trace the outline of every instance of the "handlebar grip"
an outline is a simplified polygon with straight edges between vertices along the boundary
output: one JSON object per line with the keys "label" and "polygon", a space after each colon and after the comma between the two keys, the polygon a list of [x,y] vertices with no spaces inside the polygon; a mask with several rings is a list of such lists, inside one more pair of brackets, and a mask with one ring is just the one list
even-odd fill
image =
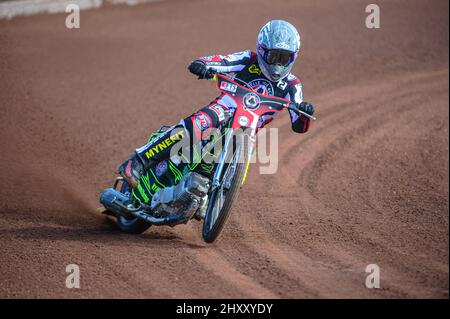
{"label": "handlebar grip", "polygon": [[287,107],[288,109],[293,111],[294,112],[298,115],[303,115],[315,121],[317,118],[312,115],[309,114],[300,110],[296,107],[296,104],[292,102]]}

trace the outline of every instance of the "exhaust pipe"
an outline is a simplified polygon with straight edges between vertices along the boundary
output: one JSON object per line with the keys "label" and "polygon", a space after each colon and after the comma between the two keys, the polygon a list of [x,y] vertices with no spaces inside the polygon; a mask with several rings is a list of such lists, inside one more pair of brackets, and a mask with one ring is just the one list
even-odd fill
{"label": "exhaust pipe", "polygon": [[176,224],[186,222],[196,210],[198,207],[198,203],[194,201],[188,211],[192,214],[186,214],[172,215],[160,218],[156,218],[144,212],[141,207],[137,208],[131,208],[126,205],[129,200],[129,198],[122,193],[112,188],[108,188],[103,191],[100,195],[100,203],[105,206],[105,208],[111,211],[116,214],[129,218],[131,215],[138,218],[142,219],[152,224],[157,225],[164,225],[175,226]]}
{"label": "exhaust pipe", "polygon": [[124,208],[126,208],[126,202],[130,199],[122,193],[112,188],[108,188],[103,191],[100,195],[100,203],[108,210],[116,214],[121,215],[125,217],[129,217],[129,213],[128,215],[126,209],[124,213]]}

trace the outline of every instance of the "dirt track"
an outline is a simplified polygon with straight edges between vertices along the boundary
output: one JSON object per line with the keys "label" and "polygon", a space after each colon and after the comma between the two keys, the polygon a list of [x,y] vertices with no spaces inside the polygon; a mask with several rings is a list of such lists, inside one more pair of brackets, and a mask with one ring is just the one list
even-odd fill
{"label": "dirt track", "polygon": [[[39,16],[0,21],[0,163],[3,171],[0,210],[0,297],[144,297],[149,298],[242,297],[307,298],[328,297],[361,298],[420,297],[448,298],[449,129],[448,1],[381,1],[381,30],[365,29],[365,1],[288,1],[275,7],[272,1],[193,1],[166,1],[133,7],[114,6],[81,13],[81,30],[67,30],[64,26],[65,15]],[[186,71],[186,65],[195,57],[217,52],[226,53],[253,47],[259,27],[271,18],[285,18],[300,28],[304,48],[295,71],[303,80],[305,97],[317,105],[319,119],[306,135],[291,134],[287,113],[273,124],[280,129],[280,163],[277,175],[259,175],[257,166],[252,167],[246,186],[219,241],[212,245],[202,243],[199,222],[172,228],[155,226],[141,236],[122,234],[109,219],[96,213],[99,192],[110,185],[117,165],[160,124],[170,124],[208,102],[216,94],[211,83],[198,81]],[[81,290],[65,289],[65,265],[75,263],[81,267]],[[381,289],[365,289],[365,265],[377,263],[381,270]]]}

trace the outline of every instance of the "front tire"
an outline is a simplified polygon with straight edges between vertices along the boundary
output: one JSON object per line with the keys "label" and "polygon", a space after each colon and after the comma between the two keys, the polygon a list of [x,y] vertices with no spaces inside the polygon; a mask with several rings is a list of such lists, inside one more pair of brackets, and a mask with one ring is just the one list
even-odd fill
{"label": "front tire", "polygon": [[[248,150],[248,142],[245,138],[237,152],[239,152],[236,157],[237,162],[235,171],[229,188],[226,192],[221,194],[223,191],[222,187],[219,187],[211,194],[203,225],[202,236],[205,242],[210,243],[214,242],[220,234],[230,214],[233,203],[237,200],[239,192],[243,182],[247,168],[249,155]],[[232,163],[229,163],[226,169],[228,169]],[[222,200],[223,202],[222,207],[220,207]]]}

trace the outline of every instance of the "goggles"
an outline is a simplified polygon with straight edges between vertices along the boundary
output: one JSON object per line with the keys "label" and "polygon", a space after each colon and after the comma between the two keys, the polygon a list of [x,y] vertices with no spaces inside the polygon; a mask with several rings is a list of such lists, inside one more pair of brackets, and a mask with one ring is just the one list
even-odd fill
{"label": "goggles", "polygon": [[284,66],[286,66],[294,62],[296,56],[296,52],[292,52],[284,50],[279,50],[275,49],[269,50],[263,48],[264,53],[263,57],[266,63],[270,64],[268,65],[275,64],[280,64]]}

